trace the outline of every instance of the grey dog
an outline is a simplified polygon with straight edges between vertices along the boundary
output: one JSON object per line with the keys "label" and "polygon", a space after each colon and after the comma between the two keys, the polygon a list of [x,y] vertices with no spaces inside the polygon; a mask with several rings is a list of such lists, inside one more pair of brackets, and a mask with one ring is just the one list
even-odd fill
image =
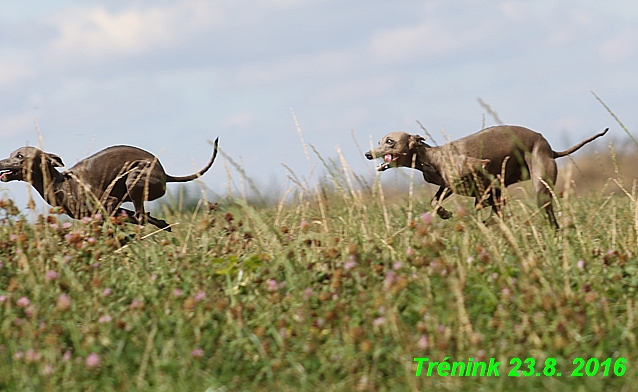
{"label": "grey dog", "polygon": [[[381,140],[378,147],[365,153],[367,159],[383,158],[384,162],[376,170],[383,171],[393,167],[412,167],[422,172],[425,180],[440,187],[431,201],[441,219],[447,219],[452,215],[439,204],[454,192],[459,194],[475,197],[477,209],[487,204],[491,206],[493,213],[500,214],[501,191],[498,185],[501,181],[505,186],[528,179],[532,180],[539,208],[544,208],[551,224],[558,230],[558,225],[553,210],[550,187],[556,183],[557,175],[557,167],[555,159],[573,153],[586,144],[605,134],[609,128],[581,142],[569,149],[561,152],[553,151],[548,142],[541,134],[520,126],[501,125],[488,128],[476,133],[438,147],[434,147],[426,143],[426,137],[400,132],[390,133]],[[500,181],[493,181],[500,177]]]}
{"label": "grey dog", "polygon": [[[75,219],[91,216],[99,211],[111,215],[126,213],[130,222],[143,224],[147,221],[157,227],[170,229],[168,223],[145,212],[144,202],[158,199],[166,193],[166,182],[184,182],[191,181],[203,175],[213,164],[217,154],[218,140],[215,140],[212,158],[205,167],[195,174],[178,177],[167,175],[158,159],[152,154],[136,147],[128,146],[115,146],[107,148],[79,162],[67,171],[61,172],[55,168],[64,166],[61,157],[33,147],[22,147],[12,152],[9,158],[0,161],[0,178],[3,182],[16,181],[25,181],[31,184],[47,203],[55,207],[61,207],[64,213]],[[134,212],[119,207],[124,202],[132,202],[135,208]]]}

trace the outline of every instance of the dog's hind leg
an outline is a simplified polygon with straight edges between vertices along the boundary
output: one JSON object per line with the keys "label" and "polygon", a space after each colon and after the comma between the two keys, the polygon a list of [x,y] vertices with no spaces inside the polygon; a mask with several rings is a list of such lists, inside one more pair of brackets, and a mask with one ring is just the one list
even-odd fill
{"label": "dog's hind leg", "polygon": [[156,162],[147,162],[141,161],[136,163],[136,167],[129,172],[126,179],[126,185],[128,197],[134,205],[135,209],[134,216],[140,224],[150,223],[164,229],[168,224],[164,221],[153,217],[146,213],[144,205],[145,201],[154,200],[164,195],[165,191],[165,182],[152,172]]}
{"label": "dog's hind leg", "polygon": [[533,183],[535,194],[536,192],[537,206],[540,208],[544,208],[551,225],[557,230],[560,228],[558,224],[554,213],[553,206],[552,193],[550,188],[555,185],[557,177],[557,166],[554,159],[542,159],[544,155],[535,151],[529,156],[525,158],[528,165],[530,176]]}
{"label": "dog's hind leg", "polygon": [[432,199],[430,203],[435,210],[437,214],[443,219],[449,219],[453,214],[441,206],[441,203],[452,194],[452,190],[450,188],[441,186],[436,193]]}

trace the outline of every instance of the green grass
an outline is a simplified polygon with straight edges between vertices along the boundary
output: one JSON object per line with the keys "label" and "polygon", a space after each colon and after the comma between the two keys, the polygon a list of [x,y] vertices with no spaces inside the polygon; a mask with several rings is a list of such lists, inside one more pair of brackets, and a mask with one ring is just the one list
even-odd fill
{"label": "green grass", "polygon": [[[567,190],[557,206],[562,231],[557,236],[537,208],[526,200],[510,200],[505,221],[485,226],[467,198],[456,197],[445,203],[456,215],[449,221],[430,220],[428,198],[420,191],[387,201],[378,185],[357,190],[349,173],[331,175],[312,192],[302,183],[290,193],[296,202],[257,208],[241,201],[227,202],[214,211],[200,205],[196,213],[166,215],[167,221],[180,223],[169,233],[154,233],[149,226],[123,248],[118,241],[138,230],[135,226],[95,220],[64,225],[51,215],[31,224],[8,201],[1,202],[0,236],[0,390],[19,391],[258,391],[381,391],[538,390],[567,391],[634,390],[637,380],[636,310],[638,278],[636,203],[630,195],[576,197]],[[466,377],[416,376],[415,357],[454,361],[501,361],[499,377]],[[574,358],[626,359],[626,372],[621,376],[608,375],[571,377]],[[511,358],[536,360],[535,372],[542,372],[548,358],[554,358],[561,377],[508,377]]]}

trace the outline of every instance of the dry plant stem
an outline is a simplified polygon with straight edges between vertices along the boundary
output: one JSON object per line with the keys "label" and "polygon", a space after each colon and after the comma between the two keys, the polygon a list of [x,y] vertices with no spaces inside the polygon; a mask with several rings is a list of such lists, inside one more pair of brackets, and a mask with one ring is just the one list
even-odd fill
{"label": "dry plant stem", "polygon": [[492,117],[497,124],[502,125],[504,124],[498,116],[498,114],[493,110],[492,109],[490,105],[485,102],[480,98],[476,98],[480,106],[485,109],[488,114]]}
{"label": "dry plant stem", "polygon": [[247,183],[251,190],[255,195],[260,196],[260,193],[258,188],[252,179],[249,178],[244,169],[242,165],[237,163],[227,154],[223,150],[219,149],[219,152],[225,159],[239,174],[242,182],[241,184],[241,188],[236,186],[235,184],[235,188],[239,190],[241,189],[242,199],[246,202],[246,191],[245,184]]}
{"label": "dry plant stem", "polygon": [[[275,227],[279,228],[280,224],[281,214],[283,210],[285,203],[286,200],[290,194],[295,188],[296,187],[291,187],[286,190],[285,191],[279,201],[277,207],[277,211],[275,216],[274,225]],[[284,190],[288,185],[286,182],[283,187],[284,187]]]}
{"label": "dry plant stem", "polygon": [[153,347],[153,343],[155,336],[157,332],[157,321],[155,321],[148,336],[139,371],[136,384],[139,389],[143,388],[145,383],[144,382],[145,375],[148,364]]}
{"label": "dry plant stem", "polygon": [[351,170],[344,156],[340,147],[337,147],[337,152],[340,158],[340,162],[342,166],[343,172],[345,178],[349,188],[350,194],[354,200],[357,205],[360,205],[360,200],[361,198],[357,191],[353,185],[352,177],[351,174]]}
{"label": "dry plant stem", "polygon": [[377,174],[376,184],[379,190],[379,196],[383,212],[384,219],[386,231],[386,234],[389,234],[391,230],[389,216],[385,199],[384,194],[383,188],[380,177],[380,173]]}
{"label": "dry plant stem", "polygon": [[315,190],[314,195],[315,193],[317,203],[318,203],[322,219],[322,226],[325,232],[328,233],[330,232],[328,225],[328,221],[326,213],[326,206],[324,200],[320,191],[318,182],[315,182]]}
{"label": "dry plant stem", "polygon": [[594,96],[603,106],[608,112],[616,121],[627,134],[636,145],[637,147],[638,145],[638,140],[636,140],[632,134],[622,122],[609,107],[605,104],[603,100],[596,95],[594,91],[590,91]]}
{"label": "dry plant stem", "polygon": [[627,326],[625,331],[622,336],[632,344],[635,344],[635,333],[633,332],[634,324],[634,304],[631,298],[627,298]]}
{"label": "dry plant stem", "polygon": [[406,225],[410,225],[412,220],[413,206],[414,184],[414,175],[416,164],[417,155],[415,153],[412,158],[411,168],[414,170],[410,170],[410,174],[408,200],[408,206],[407,221]]}
{"label": "dry plant stem", "polygon": [[503,221],[504,220],[498,219],[498,225],[505,237],[512,247],[512,248],[519,259],[523,259],[524,255],[518,244],[514,235],[510,229]]}
{"label": "dry plant stem", "polygon": [[203,200],[199,200],[192,214],[189,226],[188,227],[186,236],[184,240],[184,244],[181,251],[182,254],[185,254],[187,249],[188,241],[189,238],[193,230],[195,223],[195,219],[200,208],[203,202]]}
{"label": "dry plant stem", "polygon": [[291,113],[302,145],[309,167],[312,167],[308,150],[307,145],[304,140],[301,128],[296,115],[293,109],[291,107],[290,109]]}
{"label": "dry plant stem", "polygon": [[460,350],[464,350],[466,341],[470,339],[473,333],[472,325],[468,315],[463,294],[463,286],[457,277],[450,279],[450,287],[454,294],[456,299],[456,304],[459,320],[459,331],[458,342]]}
{"label": "dry plant stem", "polygon": [[[233,198],[232,191],[233,187],[232,186],[234,182],[233,181],[230,168],[227,163],[226,159],[224,159],[223,164],[224,162],[224,167],[227,174],[227,178],[228,182],[227,187],[227,196],[228,200],[232,202]],[[222,157],[225,158],[223,154],[222,153]]]}

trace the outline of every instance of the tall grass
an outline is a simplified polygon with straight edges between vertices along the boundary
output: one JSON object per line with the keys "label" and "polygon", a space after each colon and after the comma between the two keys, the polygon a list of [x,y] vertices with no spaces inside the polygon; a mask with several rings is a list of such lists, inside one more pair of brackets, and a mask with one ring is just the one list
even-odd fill
{"label": "tall grass", "polygon": [[[446,222],[430,215],[429,195],[417,186],[400,196],[389,197],[389,191],[378,179],[370,182],[352,172],[345,157],[329,161],[315,154],[328,174],[318,180],[313,167],[307,180],[289,171],[290,182],[278,204],[255,206],[238,197],[216,206],[200,201],[190,213],[165,210],[168,222],[179,222],[170,234],[98,217],[70,223],[59,222],[55,216],[43,216],[33,224],[8,200],[0,202],[0,390],[190,391],[317,390],[349,391],[496,390],[633,390],[636,382],[636,331],[638,207],[634,191],[576,197],[567,172],[566,188],[555,202],[562,231],[557,235],[530,198],[511,199],[505,208],[505,219],[487,227],[481,222],[486,213],[475,213],[469,199],[455,196],[446,204],[456,215]],[[501,361],[499,377],[468,377],[416,376],[415,357],[426,357],[433,361]],[[623,376],[571,377],[574,358],[627,359]],[[541,373],[548,358],[554,358],[562,376],[508,377],[511,358],[534,359]]]}

